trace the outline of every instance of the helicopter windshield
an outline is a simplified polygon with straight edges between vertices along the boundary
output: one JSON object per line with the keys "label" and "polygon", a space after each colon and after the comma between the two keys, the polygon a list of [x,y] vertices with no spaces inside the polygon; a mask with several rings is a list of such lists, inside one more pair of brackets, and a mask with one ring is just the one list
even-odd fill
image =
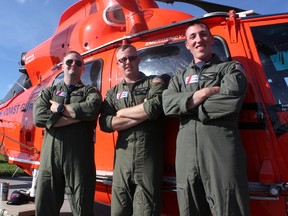
{"label": "helicopter windshield", "polygon": [[258,52],[259,56],[267,77],[269,85],[275,100],[276,104],[288,103],[288,47],[287,39],[288,33],[288,26],[287,22],[282,24],[278,24],[262,26],[253,27],[252,32]]}
{"label": "helicopter windshield", "polygon": [[[103,60],[99,59],[96,60],[88,63],[85,63],[85,69],[83,73],[81,78],[82,82],[86,85],[92,85],[96,87],[100,90],[101,88],[101,73],[103,65]],[[63,81],[64,77],[64,73],[62,72],[57,76],[53,82],[53,86],[57,84],[62,81]]]}
{"label": "helicopter windshield", "polygon": [[[193,57],[190,52],[185,45],[185,41],[181,41],[176,43],[165,45],[139,50],[138,54],[141,59],[140,66],[139,64],[140,71],[144,72],[147,75],[153,75],[151,74],[158,75],[167,74],[171,76],[178,71],[182,70],[192,61]],[[213,51],[221,60],[225,61],[229,58],[229,54],[227,51],[225,43],[219,37],[214,37]]]}
{"label": "helicopter windshield", "polygon": [[8,92],[5,97],[1,100],[0,104],[1,104],[7,101],[17,95],[24,91],[26,89],[30,88],[32,85],[28,76],[26,75],[28,74],[22,74],[18,79],[13,86]]}

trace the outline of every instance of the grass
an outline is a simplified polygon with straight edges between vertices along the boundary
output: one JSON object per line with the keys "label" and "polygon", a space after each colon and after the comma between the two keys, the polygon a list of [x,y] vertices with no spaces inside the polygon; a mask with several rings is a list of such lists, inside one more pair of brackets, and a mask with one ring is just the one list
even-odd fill
{"label": "grass", "polygon": [[[0,157],[0,176],[2,177],[6,176],[7,177],[12,177],[12,176],[17,168],[17,166],[13,164],[9,164],[4,158],[1,154]],[[26,174],[23,170],[19,168],[15,175],[16,176],[28,176],[28,174]]]}

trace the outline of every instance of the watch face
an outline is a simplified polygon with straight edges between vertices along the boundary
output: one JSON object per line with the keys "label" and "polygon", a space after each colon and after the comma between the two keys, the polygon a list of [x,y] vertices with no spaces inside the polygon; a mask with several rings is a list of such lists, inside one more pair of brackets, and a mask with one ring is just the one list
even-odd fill
{"label": "watch face", "polygon": [[57,108],[57,112],[59,113],[63,113],[65,108],[63,104],[59,104],[59,106]]}

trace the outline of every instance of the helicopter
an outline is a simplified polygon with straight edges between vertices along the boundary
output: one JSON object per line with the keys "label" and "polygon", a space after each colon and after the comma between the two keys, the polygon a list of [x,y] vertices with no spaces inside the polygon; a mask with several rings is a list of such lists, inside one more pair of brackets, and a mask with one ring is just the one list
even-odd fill
{"label": "helicopter", "polygon": [[[33,177],[32,192],[34,188],[40,163],[41,146],[46,129],[34,127],[32,113],[33,103],[43,88],[59,83],[63,80],[62,59],[69,50],[76,50],[84,57],[85,69],[82,78],[83,83],[93,85],[98,88],[103,96],[113,86],[122,81],[122,75],[116,66],[116,49],[123,44],[132,44],[137,48],[141,61],[139,69],[147,75],[158,75],[167,74],[171,76],[176,72],[185,68],[194,59],[185,46],[185,30],[190,23],[199,20],[207,25],[214,37],[213,51],[222,61],[237,60],[244,66],[248,83],[248,89],[240,114],[239,127],[243,144],[247,154],[248,164],[247,169],[249,184],[251,215],[272,216],[287,216],[288,208],[288,55],[287,35],[288,29],[288,13],[263,15],[233,7],[196,0],[181,0],[177,1],[198,6],[207,12],[199,17],[179,11],[160,8],[155,0],[79,0],[62,13],[57,29],[49,39],[21,55],[19,71],[21,75],[15,84],[3,99],[0,106],[0,152],[10,163],[15,164]],[[113,179],[113,166],[117,132],[108,134],[103,132],[97,126],[96,130],[95,149],[96,179],[95,201],[107,205],[111,205],[111,187]],[[165,121],[165,144],[162,193],[162,215],[178,215],[176,191],[175,166],[176,137],[179,125],[178,119],[169,117]],[[159,0],[158,2],[172,3],[172,0]]]}

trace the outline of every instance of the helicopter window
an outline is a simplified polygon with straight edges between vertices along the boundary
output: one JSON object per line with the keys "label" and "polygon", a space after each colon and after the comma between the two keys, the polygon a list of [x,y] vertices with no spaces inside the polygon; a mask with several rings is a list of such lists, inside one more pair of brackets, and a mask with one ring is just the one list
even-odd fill
{"label": "helicopter window", "polygon": [[103,61],[99,59],[98,60],[85,64],[85,70],[82,76],[82,80],[85,85],[93,85],[99,89],[100,91],[101,87],[101,73],[103,65]]}
{"label": "helicopter window", "polygon": [[[181,41],[176,43],[154,47],[146,49],[139,50],[138,54],[141,59],[140,66],[139,64],[139,69],[147,75],[158,75],[167,74],[171,76],[178,71],[182,70],[192,61],[193,57],[190,52],[185,45],[185,41]],[[226,47],[227,47],[223,40],[218,37],[214,37],[213,51],[221,60],[225,61],[229,59],[229,54]]]}
{"label": "helicopter window", "polygon": [[53,86],[61,82],[62,80],[63,82],[64,77],[64,73],[63,72],[59,74],[58,75],[53,82],[52,86],[53,84]]}
{"label": "helicopter window", "polygon": [[253,27],[252,32],[258,52],[259,56],[265,72],[271,90],[275,100],[276,104],[288,103],[288,47],[287,39],[288,31],[288,26],[287,22],[282,24],[278,24],[263,26]]}
{"label": "helicopter window", "polygon": [[[86,85],[93,85],[99,89],[100,91],[101,85],[101,78],[102,64],[103,66],[102,60],[95,60],[97,61],[90,62],[86,64],[85,63],[85,68],[81,78],[82,82]],[[53,85],[55,85],[64,80],[64,73],[62,72],[57,76],[53,82]]]}
{"label": "helicopter window", "polygon": [[1,101],[1,103],[3,103],[7,101],[17,95],[24,91],[26,89],[30,88],[32,85],[29,78],[26,74],[22,74],[15,83],[6,95]]}

